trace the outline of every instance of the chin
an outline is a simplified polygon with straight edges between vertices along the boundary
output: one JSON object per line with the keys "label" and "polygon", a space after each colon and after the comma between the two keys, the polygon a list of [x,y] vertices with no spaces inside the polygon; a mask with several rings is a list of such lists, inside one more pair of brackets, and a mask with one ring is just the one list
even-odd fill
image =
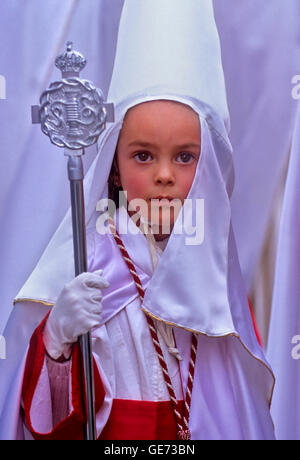
{"label": "chin", "polygon": [[157,220],[153,221],[150,220],[151,224],[152,233],[154,233],[154,235],[169,235],[172,231],[174,224],[174,222],[173,221],[165,220],[167,221],[161,220],[160,219],[158,223]]}

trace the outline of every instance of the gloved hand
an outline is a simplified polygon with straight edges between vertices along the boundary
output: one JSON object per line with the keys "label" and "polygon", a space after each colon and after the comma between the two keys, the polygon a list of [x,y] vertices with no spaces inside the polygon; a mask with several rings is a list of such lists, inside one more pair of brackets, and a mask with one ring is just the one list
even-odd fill
{"label": "gloved hand", "polygon": [[77,341],[78,337],[86,333],[92,328],[100,324],[102,309],[102,294],[101,289],[109,287],[109,283],[101,275],[104,270],[98,270],[92,273],[82,273],[65,285],[49,315],[43,333],[43,341],[48,354],[54,359],[57,359],[63,355],[67,359],[70,357],[72,344]]}

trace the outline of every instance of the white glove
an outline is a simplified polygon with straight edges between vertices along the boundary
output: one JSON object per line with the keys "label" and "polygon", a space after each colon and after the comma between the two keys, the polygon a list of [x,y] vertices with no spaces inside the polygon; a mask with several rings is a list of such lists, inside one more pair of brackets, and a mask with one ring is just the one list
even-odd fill
{"label": "white glove", "polygon": [[64,286],[47,320],[43,334],[43,341],[48,354],[54,359],[57,359],[63,355],[67,360],[71,354],[72,344],[77,341],[78,337],[85,334],[94,327],[99,325],[101,320],[102,306],[102,294],[101,289],[109,287],[109,283],[101,275],[104,270],[98,270],[92,273],[82,273],[76,277],[70,282]]}

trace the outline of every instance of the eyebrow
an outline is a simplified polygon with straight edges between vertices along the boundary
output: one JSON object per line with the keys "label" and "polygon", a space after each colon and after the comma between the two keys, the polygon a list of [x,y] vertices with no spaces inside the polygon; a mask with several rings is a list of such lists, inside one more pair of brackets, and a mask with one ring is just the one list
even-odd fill
{"label": "eyebrow", "polygon": [[[156,147],[156,144],[154,144],[150,142],[148,142],[136,140],[137,141],[133,141],[128,144],[129,147],[140,147],[147,148]],[[191,142],[192,143],[188,143],[177,145],[176,148],[181,149],[195,148],[200,149],[200,144]]]}

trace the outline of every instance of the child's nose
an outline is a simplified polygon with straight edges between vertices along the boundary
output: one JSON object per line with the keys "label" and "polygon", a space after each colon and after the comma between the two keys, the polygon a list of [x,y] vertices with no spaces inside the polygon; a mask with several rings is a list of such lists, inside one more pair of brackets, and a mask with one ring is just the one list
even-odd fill
{"label": "child's nose", "polygon": [[158,166],[157,170],[155,173],[154,178],[156,183],[161,184],[171,184],[175,182],[174,172],[173,171],[172,166],[167,164],[163,164],[163,165]]}

